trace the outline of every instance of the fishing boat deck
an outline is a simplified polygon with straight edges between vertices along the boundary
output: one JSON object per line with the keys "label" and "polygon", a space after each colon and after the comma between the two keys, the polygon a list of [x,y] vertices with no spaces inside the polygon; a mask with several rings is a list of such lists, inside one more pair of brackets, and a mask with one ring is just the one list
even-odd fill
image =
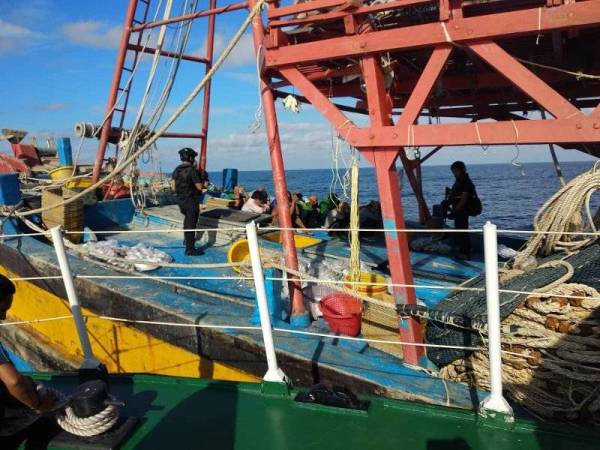
{"label": "fishing boat deck", "polygon": [[[147,273],[128,273],[103,263],[70,255],[71,270],[84,293],[90,292],[82,301],[94,314],[129,319],[131,326],[195,353],[205,354],[212,359],[225,362],[255,374],[262,372],[263,360],[247,361],[245,350],[261,353],[262,341],[259,329],[236,329],[227,327],[258,327],[254,319],[255,294],[251,280],[242,280],[229,268],[200,268],[162,267]],[[416,400],[471,409],[477,406],[483,395],[463,384],[445,381],[415,367],[404,365],[401,359],[359,342],[352,342],[315,335],[300,335],[276,330],[275,345],[284,367],[301,367],[302,379],[292,380],[304,384],[309,377],[314,383],[324,376],[345,377],[371,387],[366,392],[380,392],[391,397]],[[426,277],[427,273],[445,273],[454,278],[466,279],[481,272],[481,263],[464,261],[414,252],[412,258],[419,275],[415,278],[417,297],[431,307],[452,291],[438,288],[456,283],[442,280],[437,277]],[[227,250],[231,242],[209,239],[202,244],[205,254],[200,257],[184,256],[181,232],[132,234],[118,226],[113,232],[101,235],[102,239],[115,239],[128,246],[141,242],[168,253],[176,263],[223,263],[227,261]],[[6,245],[16,249],[37,267],[46,267],[44,274],[57,272],[53,246],[32,238],[6,240]],[[143,214],[138,213],[128,225],[129,231],[179,227],[181,218],[169,213],[174,207],[147,208]],[[346,246],[329,238],[326,232],[318,232],[313,235],[322,241],[301,251],[308,255],[341,258],[348,258]],[[361,257],[374,263],[385,257],[385,250],[373,244],[366,244]],[[329,329],[322,319],[312,323],[304,332],[329,334]],[[279,243],[261,239],[261,245],[278,249]],[[104,357],[114,361],[118,368],[120,355],[108,353]],[[94,336],[95,329],[92,325],[89,329],[94,342],[102,342],[103,336]],[[290,329],[289,323],[281,321],[273,325],[281,329]],[[221,335],[219,346],[209,339],[215,334]],[[141,323],[142,319],[166,323],[162,325]],[[194,325],[220,327],[217,329],[193,328]],[[183,327],[168,326],[173,322],[187,325]],[[158,374],[173,367],[159,367]],[[95,287],[84,286],[83,281],[90,283]],[[82,280],[86,275],[94,278]],[[169,223],[163,222],[169,215]]]}
{"label": "fishing boat deck", "polygon": [[[597,449],[598,431],[568,428],[559,425],[543,423],[518,416],[514,424],[490,425],[473,412],[370,397],[368,411],[351,410],[314,404],[304,404],[293,401],[298,389],[286,390],[283,385],[273,384],[228,383],[202,380],[137,375],[133,376],[112,376],[109,382],[111,393],[126,403],[120,416],[139,418],[139,423],[121,449],[207,448],[228,450],[273,449],[399,449],[423,450],[462,449],[528,450],[541,449]],[[15,440],[25,448],[45,448],[58,431],[51,432],[46,422],[37,423],[29,434]],[[35,375],[35,379],[69,394],[79,382],[76,376]],[[76,448],[103,448],[96,439],[94,447],[80,443]],[[48,448],[60,449],[68,447],[55,440]]]}

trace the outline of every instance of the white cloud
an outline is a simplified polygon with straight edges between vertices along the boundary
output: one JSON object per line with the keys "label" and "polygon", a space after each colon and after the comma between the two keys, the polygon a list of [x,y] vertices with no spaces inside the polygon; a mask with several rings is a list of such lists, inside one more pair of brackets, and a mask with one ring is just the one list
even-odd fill
{"label": "white cloud", "polygon": [[[325,124],[320,124],[305,122],[292,122],[290,123],[280,123],[280,137],[282,145],[284,158],[289,167],[299,168],[306,167],[328,167],[331,151],[331,136],[329,127]],[[252,169],[263,169],[268,167],[268,142],[263,127],[255,133],[251,133],[250,130],[234,132],[220,137],[209,139],[209,149],[215,149],[211,159],[215,163],[212,167],[219,166],[221,162],[237,158],[245,160]]]}
{"label": "white cloud", "polygon": [[46,112],[55,112],[64,109],[65,105],[64,103],[54,102],[50,102],[52,103],[41,104],[35,105],[34,108],[35,111]]}
{"label": "white cloud", "polygon": [[20,50],[24,47],[29,45],[32,41],[41,37],[42,35],[23,26],[0,19],[0,53],[2,53]]}
{"label": "white cloud", "polygon": [[241,81],[243,82],[256,84],[257,82],[258,77],[256,73],[238,72],[225,72],[224,75],[226,77],[237,81]]}
{"label": "white cloud", "polygon": [[[252,34],[246,33],[241,38],[228,56],[223,66],[226,67],[236,67],[256,64],[256,56],[254,50]],[[214,60],[216,61],[232,38],[216,31],[214,41]],[[193,54],[202,57],[206,55],[206,41],[202,49],[195,52]]]}
{"label": "white cloud", "polygon": [[98,48],[103,48],[110,49],[117,48],[121,37],[122,27],[118,25],[108,25],[106,22],[90,20],[86,21],[68,22],[62,25],[62,31],[72,43],[87,46]]}

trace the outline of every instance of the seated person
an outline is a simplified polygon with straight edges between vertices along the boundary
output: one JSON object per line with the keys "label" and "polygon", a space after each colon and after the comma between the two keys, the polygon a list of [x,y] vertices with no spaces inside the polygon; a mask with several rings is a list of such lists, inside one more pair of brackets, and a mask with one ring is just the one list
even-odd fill
{"label": "seated person", "polygon": [[[52,408],[56,400],[52,393],[45,391],[37,391],[34,382],[29,378],[20,374],[13,364],[8,354],[0,341],[0,411],[7,406],[24,406],[36,412],[41,412],[49,410]],[[5,320],[7,311],[11,307],[13,296],[15,292],[15,286],[9,279],[0,274],[0,320]]]}
{"label": "seated person", "polygon": [[[359,222],[361,230],[364,229],[383,229],[383,221],[381,211],[381,204],[377,201],[371,201],[366,205],[359,208]],[[361,237],[371,236],[375,237],[379,233],[375,232],[361,232]]]}
{"label": "seated person", "polygon": [[[288,198],[289,212],[293,228],[299,228],[304,229],[306,227],[301,218],[299,208],[297,203],[298,197],[297,195],[293,195],[288,192]],[[275,226],[280,226],[279,213],[277,209],[277,204],[276,199],[272,205],[272,224]]]}
{"label": "seated person", "polygon": [[259,214],[267,214],[269,211],[268,200],[268,196],[266,192],[261,190],[255,190],[252,194],[250,198],[244,204],[241,209],[242,211],[254,213]]}
{"label": "seated person", "polygon": [[319,203],[319,212],[321,216],[322,221],[326,221],[325,220],[330,211],[335,210],[340,203],[339,199],[335,193],[331,193]]}
{"label": "seated person", "polygon": [[236,209],[241,210],[243,206],[247,201],[247,196],[243,186],[238,185],[234,187],[233,194],[231,200],[230,207]]}
{"label": "seated person", "polygon": [[308,201],[300,204],[300,216],[305,225],[309,228],[317,228],[321,226],[322,222],[320,213],[318,200],[316,195],[312,195],[308,197]]}
{"label": "seated person", "polygon": [[[348,229],[350,224],[350,206],[347,202],[343,201],[334,209],[330,211],[326,218],[325,223],[325,227],[331,230],[340,229]],[[343,237],[347,237],[348,233],[347,231],[342,231],[338,232],[332,231],[328,233],[333,236]]]}

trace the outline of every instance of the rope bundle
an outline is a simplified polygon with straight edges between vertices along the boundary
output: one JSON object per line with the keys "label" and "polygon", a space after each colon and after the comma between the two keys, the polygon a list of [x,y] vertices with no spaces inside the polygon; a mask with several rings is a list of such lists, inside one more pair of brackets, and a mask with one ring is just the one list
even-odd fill
{"label": "rope bundle", "polygon": [[[573,420],[588,420],[600,425],[600,340],[596,337],[600,329],[595,317],[600,301],[589,299],[569,299],[561,296],[575,295],[596,297],[600,295],[596,290],[586,285],[570,283],[563,284],[548,291],[551,297],[538,297],[534,294],[530,295],[525,304],[517,308],[503,323],[503,329],[517,330],[503,335],[503,379],[508,396],[541,417]],[[440,370],[440,375],[445,378],[468,383],[478,388],[489,389],[489,364],[487,355],[482,352],[476,352],[467,358],[458,360]]]}
{"label": "rope bundle", "polygon": [[[65,409],[56,415],[57,424],[64,430],[73,435],[84,437],[90,437],[99,435],[111,429],[117,422],[119,418],[119,411],[117,406],[110,404],[97,414],[83,418],[77,416],[70,405],[66,406]],[[52,388],[49,388],[39,385],[37,389],[46,389],[54,395],[59,402],[63,401],[65,397],[62,392]],[[109,396],[109,400],[115,400],[113,397]]]}
{"label": "rope bundle", "polygon": [[78,436],[89,437],[101,434],[109,430],[115,425],[119,418],[118,408],[113,405],[108,405],[104,410],[95,415],[85,418],[80,418],[75,415],[71,406],[66,406],[64,414],[56,416],[58,425],[64,430],[70,433]]}
{"label": "rope bundle", "polygon": [[[522,267],[530,257],[538,255],[547,256],[557,251],[572,252],[581,249],[599,238],[593,235],[579,236],[571,234],[561,234],[577,231],[597,231],[593,216],[590,209],[590,199],[594,192],[600,188],[600,164],[596,163],[591,170],[580,175],[569,182],[551,197],[538,211],[534,218],[534,231],[551,232],[547,234],[540,233],[533,236],[515,259],[514,267]],[[586,220],[581,212],[583,208]]]}

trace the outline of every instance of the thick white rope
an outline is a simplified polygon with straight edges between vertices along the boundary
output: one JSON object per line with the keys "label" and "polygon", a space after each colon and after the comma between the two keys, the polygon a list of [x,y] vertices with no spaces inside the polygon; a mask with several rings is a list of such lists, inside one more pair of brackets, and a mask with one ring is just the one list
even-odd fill
{"label": "thick white rope", "polygon": [[[119,411],[117,406],[109,404],[101,411],[93,416],[82,418],[75,415],[73,409],[69,404],[65,407],[64,412],[56,414],[56,421],[61,428],[71,434],[83,437],[90,437],[99,435],[111,429],[117,422],[119,418]],[[42,387],[42,389],[46,389],[52,393],[59,401],[65,398],[64,393],[52,388]],[[110,401],[115,399],[109,396]]]}
{"label": "thick white rope", "polygon": [[[598,239],[598,235],[590,205],[591,195],[600,188],[600,164],[595,163],[591,170],[582,174],[570,181],[545,202],[535,215],[533,224],[534,230],[544,232],[535,235],[529,240],[525,247],[515,258],[515,267],[522,265],[532,256],[541,255],[549,255],[557,251],[572,252],[583,248]],[[585,231],[592,230],[593,235],[573,240],[571,232],[579,230]],[[585,222],[582,213],[583,208],[586,218]]]}

